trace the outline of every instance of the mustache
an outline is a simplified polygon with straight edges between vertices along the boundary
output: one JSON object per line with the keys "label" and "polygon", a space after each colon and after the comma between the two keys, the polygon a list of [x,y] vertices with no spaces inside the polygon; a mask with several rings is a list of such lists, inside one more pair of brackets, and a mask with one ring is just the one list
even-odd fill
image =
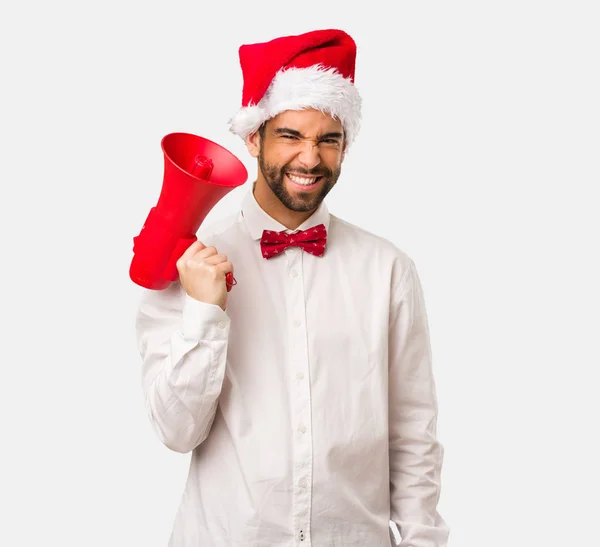
{"label": "mustache", "polygon": [[315,169],[297,168],[291,169],[287,168],[282,170],[283,174],[286,174],[292,171],[295,173],[310,176],[315,176],[332,177],[333,175],[333,170],[326,168]]}

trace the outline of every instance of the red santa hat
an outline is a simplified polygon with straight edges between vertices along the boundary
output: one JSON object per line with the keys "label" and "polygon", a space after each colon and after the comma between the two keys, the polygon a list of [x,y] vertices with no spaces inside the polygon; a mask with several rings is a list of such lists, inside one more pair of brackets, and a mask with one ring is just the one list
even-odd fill
{"label": "red santa hat", "polygon": [[267,120],[286,110],[316,109],[327,113],[340,120],[345,132],[347,145],[351,144],[359,131],[361,114],[361,98],[354,84],[355,73],[356,45],[352,37],[342,30],[329,29],[312,31],[301,35],[280,37],[267,42],[243,45],[238,49],[243,78],[242,106],[230,121],[231,131],[244,139],[255,131]]}

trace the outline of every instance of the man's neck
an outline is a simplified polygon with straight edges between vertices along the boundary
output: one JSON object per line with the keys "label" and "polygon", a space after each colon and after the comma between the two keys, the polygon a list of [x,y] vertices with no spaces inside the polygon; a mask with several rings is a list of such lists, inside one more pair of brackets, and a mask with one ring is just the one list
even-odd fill
{"label": "man's neck", "polygon": [[260,207],[270,216],[288,229],[293,230],[297,229],[300,225],[314,213],[314,211],[304,212],[298,212],[288,209],[277,197],[266,183],[258,184],[255,181],[252,188],[253,193],[256,200]]}

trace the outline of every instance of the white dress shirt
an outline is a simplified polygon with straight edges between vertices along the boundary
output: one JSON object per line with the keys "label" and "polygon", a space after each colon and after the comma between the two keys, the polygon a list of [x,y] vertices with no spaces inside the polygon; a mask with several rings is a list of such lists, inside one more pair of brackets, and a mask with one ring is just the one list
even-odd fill
{"label": "white dress shirt", "polygon": [[398,525],[404,547],[446,547],[449,530],[437,510],[443,449],[436,437],[437,406],[426,315],[420,283],[412,260],[392,243],[330,214],[324,203],[299,229],[325,224],[328,234],[326,253],[319,258],[294,247],[268,260],[261,256],[260,240],[263,230],[286,230],[259,207],[251,189],[244,198],[240,213],[199,229],[198,238],[207,245],[213,245],[233,262],[236,284],[230,293],[226,310],[191,299],[177,282],[164,291],[144,291],[137,319],[137,338],[142,361],[142,381],[149,417],[161,442],[178,453],[192,452],[188,478],[171,534],[169,547],[388,547],[393,544],[389,526],[390,520]]}

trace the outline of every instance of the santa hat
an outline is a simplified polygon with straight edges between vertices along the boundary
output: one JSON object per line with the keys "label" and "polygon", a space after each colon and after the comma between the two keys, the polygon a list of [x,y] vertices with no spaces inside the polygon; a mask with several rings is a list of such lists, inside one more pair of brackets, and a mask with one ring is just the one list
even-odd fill
{"label": "santa hat", "polygon": [[238,49],[243,78],[242,106],[230,121],[231,131],[244,139],[255,131],[267,120],[286,110],[316,109],[327,113],[340,120],[344,129],[348,147],[359,132],[361,113],[361,98],[354,84],[356,51],[356,43],[346,32],[334,29],[312,31],[301,35],[280,37],[267,42],[243,45]]}

